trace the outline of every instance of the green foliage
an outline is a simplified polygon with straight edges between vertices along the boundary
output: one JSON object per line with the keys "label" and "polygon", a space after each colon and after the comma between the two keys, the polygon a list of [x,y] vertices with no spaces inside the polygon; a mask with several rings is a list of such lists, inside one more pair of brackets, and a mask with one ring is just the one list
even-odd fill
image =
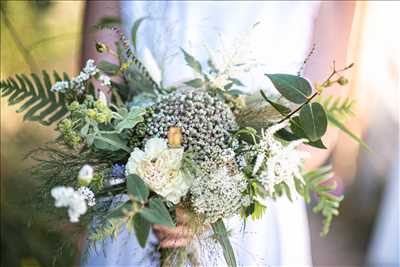
{"label": "green foliage", "polygon": [[325,133],[327,129],[327,117],[323,107],[319,103],[315,102],[313,103],[304,105],[301,109],[299,118],[304,131],[309,140],[313,142],[318,141]]}
{"label": "green foliage", "polygon": [[[25,74],[16,75],[15,77],[18,81],[11,77],[6,80],[0,81],[0,85],[1,97],[8,97],[8,105],[22,104],[16,113],[24,112],[24,120],[36,121],[44,125],[48,126],[62,118],[68,114],[67,101],[64,94],[55,93],[51,91],[52,83],[50,76],[46,71],[42,71],[42,80],[35,74],[31,74],[31,80]],[[54,81],[61,81],[61,76],[54,71],[53,76]],[[65,78],[69,77],[65,74],[64,74]]]}
{"label": "green foliage", "polygon": [[98,29],[107,28],[120,25],[121,23],[121,22],[120,18],[112,16],[104,16],[106,17],[102,17],[93,27],[93,29]]}
{"label": "green foliage", "polygon": [[139,243],[142,248],[144,248],[146,244],[149,234],[151,225],[146,219],[145,220],[139,212],[138,215],[137,213],[133,219],[134,221],[134,227],[136,236]]}
{"label": "green foliage", "polygon": [[329,232],[330,226],[334,216],[339,216],[339,207],[340,203],[343,199],[343,196],[336,196],[331,192],[336,189],[336,183],[329,180],[333,177],[332,169],[331,166],[324,166],[317,170],[308,172],[309,173],[304,174],[304,184],[300,181],[296,179],[296,188],[298,192],[302,195],[307,203],[311,203],[311,194],[314,193],[318,199],[318,203],[316,205],[312,210],[316,213],[320,213],[324,216],[323,224],[323,228],[320,235],[326,236]]}
{"label": "green foliage", "polygon": [[198,73],[201,74],[202,74],[202,68],[200,62],[196,60],[193,56],[188,53],[182,48],[181,49],[182,53],[183,52],[185,60],[188,66],[189,66]]}
{"label": "green foliage", "polygon": [[143,218],[150,222],[154,224],[158,224],[163,225],[169,227],[175,227],[175,224],[172,219],[169,212],[162,201],[158,198],[153,198],[151,199],[150,200],[149,207],[146,207],[140,210],[140,214],[144,217]]}
{"label": "green foliage", "polygon": [[141,24],[147,17],[144,17],[137,19],[134,23],[131,29],[131,36],[133,48],[136,50],[137,44],[137,33],[139,28]]}
{"label": "green foliage", "polygon": [[273,107],[282,115],[284,116],[288,115],[291,111],[291,109],[273,101],[268,98],[265,93],[261,90],[260,91],[260,92],[263,98]]}
{"label": "green foliage", "polygon": [[226,228],[222,219],[219,219],[219,220],[212,224],[212,227],[217,240],[218,240],[222,247],[224,256],[227,264],[230,267],[236,267],[237,265],[235,256],[234,251],[230,242],[227,229]]}
{"label": "green foliage", "polygon": [[204,84],[203,80],[198,78],[185,82],[185,84],[190,86],[194,88],[199,88],[203,86]]}
{"label": "green foliage", "polygon": [[118,65],[116,65],[104,60],[101,60],[97,65],[98,69],[99,69],[105,73],[109,75],[116,75],[120,69]]}
{"label": "green foliage", "polygon": [[271,81],[276,89],[280,92],[280,94],[288,100],[294,103],[299,104],[306,103],[312,92],[312,88],[308,81],[301,77],[293,75],[285,74],[265,74]]}
{"label": "green foliage", "polygon": [[116,131],[120,133],[125,129],[133,129],[138,123],[143,122],[144,118],[143,119],[144,114],[145,116],[146,110],[142,108],[132,108],[126,115],[115,127]]}
{"label": "green foliage", "polygon": [[354,101],[349,97],[344,98],[340,97],[336,97],[336,98],[331,95],[323,99],[319,97],[318,101],[324,108],[329,113],[342,116],[344,118],[348,116],[352,116],[356,115],[353,112]]}
{"label": "green foliage", "polygon": [[148,196],[149,198],[149,193],[150,193],[148,188],[141,178],[136,175],[132,174],[127,177],[127,184],[128,194],[133,196],[134,197],[136,201],[143,202],[141,203],[147,202]]}

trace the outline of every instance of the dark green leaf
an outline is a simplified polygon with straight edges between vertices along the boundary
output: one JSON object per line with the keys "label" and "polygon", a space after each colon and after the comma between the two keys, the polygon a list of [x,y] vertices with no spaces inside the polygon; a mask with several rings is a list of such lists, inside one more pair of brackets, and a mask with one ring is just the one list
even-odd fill
{"label": "dark green leaf", "polygon": [[301,77],[293,75],[285,74],[265,74],[271,81],[275,87],[284,97],[290,101],[298,104],[302,104],[306,102],[311,94],[312,90],[311,86],[308,81]]}
{"label": "dark green leaf", "polygon": [[202,73],[202,69],[201,65],[193,56],[188,53],[182,48],[181,49],[184,54],[184,57],[187,64],[194,69],[197,73],[201,74]]}
{"label": "dark green leaf", "polygon": [[137,213],[133,219],[134,220],[134,224],[135,234],[140,246],[143,248],[145,247],[149,235],[150,229],[150,223],[146,220],[144,219],[140,213]]}
{"label": "dark green leaf", "polygon": [[142,17],[138,19],[137,19],[134,23],[131,29],[131,32],[132,44],[135,50],[138,48],[136,48],[137,38],[137,34],[139,27],[143,21],[147,17]]}
{"label": "dark green leaf", "polygon": [[232,84],[234,84],[238,86],[244,86],[244,84],[238,79],[234,78],[230,78],[228,79],[234,83]]}
{"label": "dark green leaf", "polygon": [[104,60],[103,60],[99,62],[97,66],[100,70],[109,75],[116,75],[120,69],[118,65],[116,65]]}
{"label": "dark green leaf", "polygon": [[150,222],[150,223],[163,225],[169,227],[175,227],[175,225],[169,213],[169,212],[163,203],[159,198],[154,198],[150,200],[150,204],[148,208],[143,208],[140,212],[140,213],[143,217],[145,219]]}
{"label": "dark green leaf", "polygon": [[300,120],[302,128],[307,136],[311,141],[316,141],[320,139],[325,133],[327,129],[327,117],[325,112],[322,106],[319,103],[315,102],[311,104],[304,105],[300,111]]}
{"label": "dark green leaf", "polygon": [[106,216],[108,219],[117,218],[121,218],[125,217],[125,212],[126,212],[130,211],[132,207],[132,203],[129,201],[127,201],[119,205],[115,208],[110,211]]}
{"label": "dark green leaf", "polygon": [[234,251],[230,242],[227,230],[222,219],[219,219],[219,220],[212,224],[212,227],[215,235],[222,247],[224,256],[227,264],[230,267],[237,267]]}
{"label": "dark green leaf", "polygon": [[117,26],[121,24],[121,21],[119,17],[109,16],[104,16],[93,26],[95,30],[96,29],[108,27]]}
{"label": "dark green leaf", "polygon": [[146,202],[148,198],[150,192],[147,186],[140,177],[134,174],[132,174],[127,177],[127,186],[128,194],[132,195],[137,201],[142,202]]}
{"label": "dark green leaf", "polygon": [[203,86],[203,80],[198,78],[196,79],[195,79],[185,82],[185,84],[190,86],[194,88],[199,88]]}
{"label": "dark green leaf", "polygon": [[94,146],[99,149],[113,151],[117,151],[121,149],[129,153],[131,152],[131,148],[130,150],[126,145],[124,141],[116,134],[104,134],[102,135],[98,135],[94,137]]}
{"label": "dark green leaf", "polygon": [[291,111],[291,109],[278,103],[276,103],[269,99],[266,95],[261,89],[260,92],[263,98],[272,106],[282,115],[284,116],[288,115]]}

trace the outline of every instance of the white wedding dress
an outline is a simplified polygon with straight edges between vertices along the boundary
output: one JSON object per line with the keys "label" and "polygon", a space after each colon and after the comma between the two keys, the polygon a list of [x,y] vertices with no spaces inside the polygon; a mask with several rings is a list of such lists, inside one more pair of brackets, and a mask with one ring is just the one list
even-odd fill
{"label": "white wedding dress", "polygon": [[[149,50],[162,70],[163,81],[166,86],[185,80],[193,79],[194,73],[186,64],[180,48],[184,49],[205,64],[209,56],[209,51],[224,51],[229,46],[234,46],[243,38],[245,45],[244,50],[251,51],[250,58],[256,59],[261,64],[245,75],[239,76],[249,92],[262,88],[273,90],[264,73],[289,73],[296,74],[310,49],[310,43],[313,30],[313,23],[319,7],[318,2],[230,2],[226,1],[216,2],[194,1],[190,2],[122,1],[123,20],[126,33],[130,35],[130,28],[137,19],[146,17],[139,29],[137,45],[138,54],[141,59],[145,47]],[[244,231],[242,224],[237,217],[226,221],[233,234],[231,239],[240,266],[311,266],[309,230],[304,202],[300,199],[290,202],[283,198],[275,202],[269,200],[267,210],[263,218],[257,221],[249,221]],[[105,266],[109,267],[130,266],[157,266],[158,255],[152,251],[157,240],[152,233],[150,237],[151,244],[144,249],[139,246],[133,234],[129,235],[124,230],[117,240],[107,240],[100,246],[99,251],[104,250],[106,254],[100,253],[91,255],[84,266]],[[249,35],[249,28],[258,23]],[[217,265],[224,265],[223,257]]]}

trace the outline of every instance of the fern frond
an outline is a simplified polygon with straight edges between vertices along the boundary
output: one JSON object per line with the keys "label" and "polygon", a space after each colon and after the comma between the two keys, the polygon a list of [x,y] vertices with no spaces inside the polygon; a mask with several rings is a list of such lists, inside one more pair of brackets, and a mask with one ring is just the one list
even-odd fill
{"label": "fern frond", "polygon": [[333,174],[331,166],[324,166],[317,170],[309,172],[304,175],[304,184],[297,180],[296,183],[296,188],[298,191],[304,198],[307,203],[311,203],[311,194],[314,193],[318,199],[317,205],[313,208],[313,212],[322,214],[324,218],[323,223],[323,228],[321,232],[321,236],[326,236],[328,233],[334,216],[339,215],[339,209],[340,203],[343,199],[343,196],[336,196],[331,192],[336,189],[336,183],[331,180]]}
{"label": "fern frond", "polygon": [[353,107],[355,103],[356,102],[349,97],[344,98],[342,97],[334,97],[330,95],[324,99],[319,99],[319,102],[322,104],[326,111],[337,116],[345,117],[348,116],[354,116]]}
{"label": "fern frond", "polygon": [[[50,76],[46,71],[42,71],[42,78],[35,74],[31,74],[31,78],[29,78],[24,74],[17,74],[14,78],[10,77],[6,80],[0,80],[0,87],[1,97],[8,97],[8,105],[23,104],[15,111],[18,113],[24,112],[24,120],[36,121],[44,125],[50,125],[63,117],[68,113],[67,102],[64,95],[51,91],[52,83]],[[54,72],[53,77],[54,81],[60,81],[62,78],[58,73]],[[63,78],[65,80],[69,80],[69,76],[64,73]]]}

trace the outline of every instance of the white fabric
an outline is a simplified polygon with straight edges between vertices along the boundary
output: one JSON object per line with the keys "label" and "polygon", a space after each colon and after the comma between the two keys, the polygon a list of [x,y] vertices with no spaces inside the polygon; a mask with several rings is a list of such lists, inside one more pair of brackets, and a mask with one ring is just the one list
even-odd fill
{"label": "white fabric", "polygon": [[[262,88],[271,89],[271,85],[263,73],[296,73],[310,49],[310,40],[313,28],[313,22],[320,3],[314,2],[255,2],[251,1],[233,2],[224,1],[218,2],[195,1],[189,2],[124,1],[122,5],[123,19],[126,32],[130,37],[130,29],[134,21],[142,17],[147,17],[140,26],[137,45],[139,57],[142,58],[146,47],[150,50],[161,69],[165,86],[184,80],[193,79],[194,72],[187,66],[180,50],[181,46],[205,65],[209,56],[208,49],[212,51],[224,51],[227,45],[235,45],[243,34],[249,30],[254,24],[259,23],[254,29],[245,46],[251,53],[247,58],[253,58],[263,64],[241,78],[249,92]],[[267,212],[261,220],[248,223],[244,234],[241,232],[242,226],[237,218],[229,220],[228,225],[233,231],[232,242],[236,250],[239,266],[311,266],[308,224],[304,202],[300,199],[292,203],[285,199],[275,202],[269,201]],[[86,266],[148,266],[154,266],[154,261],[150,260],[137,244],[133,235],[129,237],[124,233],[118,242],[105,242],[106,255],[91,256]],[[126,240],[126,244],[122,245],[120,240]],[[131,251],[135,252],[133,257]]]}

